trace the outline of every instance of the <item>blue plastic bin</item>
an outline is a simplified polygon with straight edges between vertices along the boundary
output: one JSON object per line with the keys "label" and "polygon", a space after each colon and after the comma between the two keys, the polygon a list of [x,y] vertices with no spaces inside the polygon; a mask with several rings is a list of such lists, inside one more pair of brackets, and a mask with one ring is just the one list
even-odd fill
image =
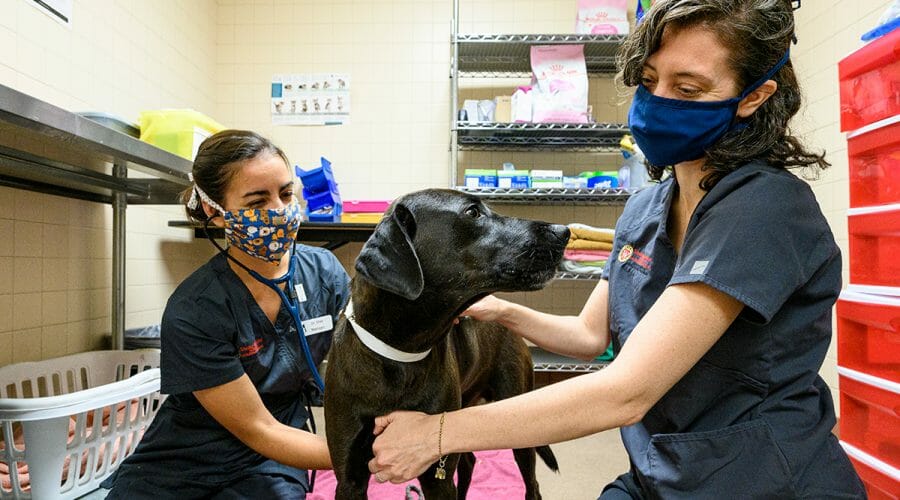
{"label": "blue plastic bin", "polygon": [[337,191],[337,184],[335,180],[331,166],[331,162],[321,156],[321,166],[317,168],[306,171],[301,169],[299,166],[295,166],[295,171],[304,187],[304,191],[311,193],[318,193],[326,191]]}

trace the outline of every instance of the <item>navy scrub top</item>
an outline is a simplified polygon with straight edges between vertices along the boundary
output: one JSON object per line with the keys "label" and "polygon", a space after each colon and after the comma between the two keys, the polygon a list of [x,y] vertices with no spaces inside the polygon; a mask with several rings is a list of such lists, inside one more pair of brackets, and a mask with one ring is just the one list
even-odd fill
{"label": "navy scrub top", "polygon": [[[306,484],[305,472],[267,459],[246,446],[223,427],[202,407],[192,392],[231,382],[246,373],[257,389],[266,407],[278,421],[296,428],[304,427],[308,417],[302,394],[304,386],[313,383],[300,345],[297,331],[287,309],[282,305],[273,326],[241,280],[230,268],[224,254],[218,254],[184,281],[168,300],[161,326],[161,392],[168,395],[133,455],[125,461],[116,473],[115,486],[125,486],[135,478],[143,488],[156,483],[162,496],[176,495],[182,487],[194,490],[205,488],[212,492],[243,477],[256,474],[283,474]],[[307,299],[299,304],[300,318],[304,321],[330,314],[334,324],[349,297],[349,277],[333,254],[324,249],[296,244],[294,254],[297,273],[294,283],[302,283]],[[306,337],[318,363],[328,351],[333,331],[329,330]]]}
{"label": "navy scrub top", "polygon": [[648,498],[865,498],[863,487],[832,431],[836,419],[830,390],[818,374],[832,338],[831,312],[841,288],[841,256],[831,231],[808,185],[787,171],[755,161],[725,176],[699,203],[689,223],[680,254],[676,254],[667,233],[667,219],[676,184],[672,178],[632,196],[616,226],[614,247],[604,275],[610,286],[610,327],[615,350],[620,350],[637,323],[668,285],[700,281],[743,302],[745,309],[703,358],[636,424],[620,429],[631,462],[633,478]]}

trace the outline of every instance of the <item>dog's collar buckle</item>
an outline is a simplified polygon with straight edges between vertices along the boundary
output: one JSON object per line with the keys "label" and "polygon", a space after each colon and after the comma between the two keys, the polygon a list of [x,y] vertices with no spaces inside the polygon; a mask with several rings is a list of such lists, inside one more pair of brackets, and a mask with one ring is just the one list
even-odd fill
{"label": "dog's collar buckle", "polygon": [[422,352],[412,353],[399,350],[387,344],[359,325],[355,320],[353,312],[352,302],[348,302],[347,306],[345,307],[344,314],[359,339],[364,345],[377,354],[385,358],[395,361],[405,363],[410,363],[419,361],[427,357],[431,349]]}

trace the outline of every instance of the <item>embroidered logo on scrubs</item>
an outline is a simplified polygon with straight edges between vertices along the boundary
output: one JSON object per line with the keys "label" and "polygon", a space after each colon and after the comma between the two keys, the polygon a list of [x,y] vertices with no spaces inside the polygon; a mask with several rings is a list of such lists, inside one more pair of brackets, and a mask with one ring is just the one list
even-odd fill
{"label": "embroidered logo on scrubs", "polygon": [[257,338],[252,344],[244,346],[239,347],[239,356],[243,358],[244,357],[248,357],[256,354],[264,347],[263,338]]}
{"label": "embroidered logo on scrubs", "polygon": [[621,249],[617,258],[619,262],[624,263],[630,260],[639,266],[646,270],[650,270],[653,259],[639,250],[634,248],[630,245],[625,245]]}
{"label": "embroidered logo on scrubs", "polygon": [[620,251],[618,257],[618,262],[623,263],[630,259],[634,251],[632,246],[625,244]]}

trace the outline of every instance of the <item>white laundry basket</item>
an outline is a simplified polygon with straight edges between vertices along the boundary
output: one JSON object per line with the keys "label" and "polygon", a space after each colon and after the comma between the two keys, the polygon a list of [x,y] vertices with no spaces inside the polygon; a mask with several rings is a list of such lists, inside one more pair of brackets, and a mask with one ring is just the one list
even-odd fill
{"label": "white laundry basket", "polygon": [[[0,466],[8,466],[8,481],[0,486],[0,499],[71,499],[95,490],[132,452],[161,404],[160,387],[159,353],[156,348],[131,351],[94,351],[36,362],[20,363],[0,368]],[[22,479],[16,468],[25,464],[29,467],[30,489],[21,487]]]}

